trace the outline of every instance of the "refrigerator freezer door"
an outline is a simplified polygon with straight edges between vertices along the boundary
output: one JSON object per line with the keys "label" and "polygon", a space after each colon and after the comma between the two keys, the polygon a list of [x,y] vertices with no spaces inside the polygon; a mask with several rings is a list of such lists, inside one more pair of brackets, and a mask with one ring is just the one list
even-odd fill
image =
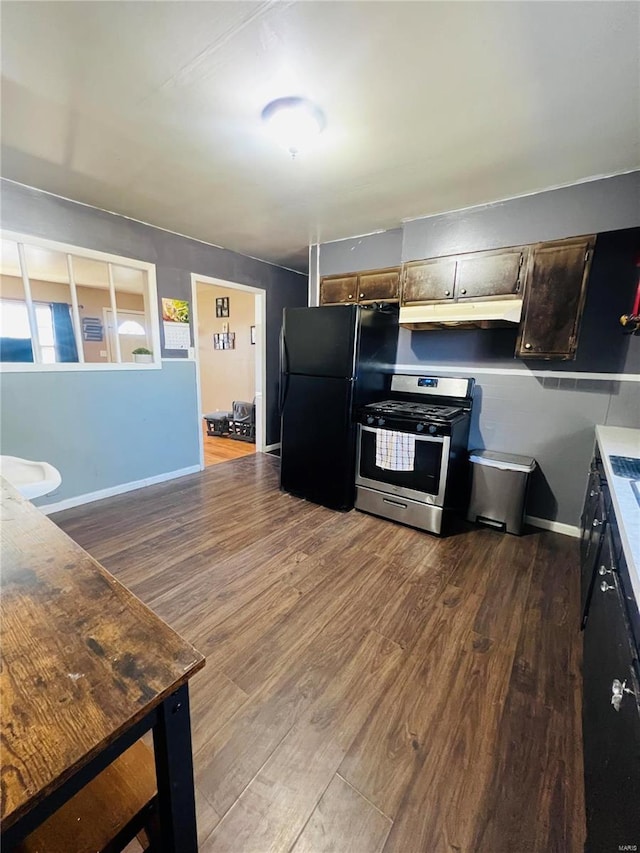
{"label": "refrigerator freezer door", "polygon": [[352,381],[346,379],[299,376],[289,375],[289,385],[282,416],[281,475],[282,490],[334,509],[348,510],[353,507],[355,491],[355,426],[351,423]]}
{"label": "refrigerator freezer door", "polygon": [[285,308],[283,315],[283,345],[281,370],[285,373],[314,376],[341,377],[352,377],[354,373],[357,343],[356,335],[360,308],[356,305],[301,308]]}

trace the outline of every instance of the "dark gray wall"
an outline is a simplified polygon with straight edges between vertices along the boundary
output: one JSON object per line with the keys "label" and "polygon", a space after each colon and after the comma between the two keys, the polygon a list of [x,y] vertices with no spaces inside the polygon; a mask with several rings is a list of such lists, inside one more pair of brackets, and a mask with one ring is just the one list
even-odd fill
{"label": "dark gray wall", "polygon": [[[591,373],[640,374],[640,337],[623,336],[617,318],[630,310],[637,281],[636,259],[640,251],[640,171],[498,203],[411,221],[384,234],[320,245],[320,275],[395,265],[407,261],[469,251],[479,251],[585,234],[598,233],[577,357],[574,362],[524,362],[513,358],[516,329],[423,331],[399,330],[397,371],[418,373],[425,369],[475,376],[477,385],[470,441],[471,446],[533,455],[540,465],[533,478],[528,510],[531,515],[572,525],[578,524],[596,423],[640,427],[640,383],[632,381],[593,380]],[[569,378],[566,373],[585,373],[584,378]],[[402,232],[402,245],[398,254],[398,231]],[[551,371],[553,376],[535,375]]]}
{"label": "dark gray wall", "polygon": [[623,229],[640,225],[640,171],[584,183],[492,204],[406,222],[403,228],[402,260],[407,261],[458,253],[494,249],[568,237]]}
{"label": "dark gray wall", "polygon": [[[194,273],[261,288],[266,291],[266,376],[265,399],[266,434],[268,444],[279,442],[279,424],[277,412],[278,363],[278,340],[283,307],[307,305],[307,276],[227,250],[174,234],[145,224],[2,179],[0,190],[2,195],[1,222],[3,228],[156,264],[158,298],[167,297],[191,300],[190,274]],[[162,350],[162,356],[187,358],[187,353]]]}
{"label": "dark gray wall", "polygon": [[464,252],[486,250],[586,234],[607,232],[640,226],[640,171],[513,199],[405,222],[401,227],[377,234],[320,244],[320,276],[395,265],[403,262]]}
{"label": "dark gray wall", "polygon": [[380,233],[330,243],[322,244],[320,256],[320,274],[324,275],[352,272],[370,269],[376,269],[399,265],[401,261],[403,234],[402,228],[398,228]]}

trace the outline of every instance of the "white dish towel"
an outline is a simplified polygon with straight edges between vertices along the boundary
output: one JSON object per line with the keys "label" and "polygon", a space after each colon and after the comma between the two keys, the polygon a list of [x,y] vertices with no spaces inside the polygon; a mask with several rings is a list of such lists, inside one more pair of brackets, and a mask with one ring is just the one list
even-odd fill
{"label": "white dish towel", "polygon": [[385,470],[400,471],[413,471],[415,462],[415,435],[408,433],[383,429],[376,429],[376,466]]}

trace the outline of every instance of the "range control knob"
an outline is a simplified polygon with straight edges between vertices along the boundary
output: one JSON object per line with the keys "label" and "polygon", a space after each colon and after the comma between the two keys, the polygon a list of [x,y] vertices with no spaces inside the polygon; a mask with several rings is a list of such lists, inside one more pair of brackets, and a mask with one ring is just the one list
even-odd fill
{"label": "range control knob", "polygon": [[424,424],[420,423],[419,422],[416,426],[416,431],[419,432],[423,432],[424,430]]}
{"label": "range control knob", "polygon": [[385,422],[385,420],[383,417],[379,417],[381,418],[378,418],[378,426],[383,426]]}
{"label": "range control knob", "polygon": [[369,414],[366,418],[366,422],[369,426],[370,425],[374,423],[374,417],[370,415]]}
{"label": "range control knob", "polygon": [[434,424],[430,424],[428,428],[429,433],[433,435],[436,433],[437,429],[437,428]]}

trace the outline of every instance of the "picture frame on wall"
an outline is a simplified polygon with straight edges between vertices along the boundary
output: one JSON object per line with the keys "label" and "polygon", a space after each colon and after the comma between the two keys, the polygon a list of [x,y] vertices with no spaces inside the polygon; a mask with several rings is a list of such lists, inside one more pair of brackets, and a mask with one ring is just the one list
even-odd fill
{"label": "picture frame on wall", "polygon": [[216,297],[216,318],[225,318],[229,317],[229,297]]}
{"label": "picture frame on wall", "polygon": [[223,332],[213,334],[213,342],[215,350],[224,350],[235,349],[235,333],[231,332]]}

